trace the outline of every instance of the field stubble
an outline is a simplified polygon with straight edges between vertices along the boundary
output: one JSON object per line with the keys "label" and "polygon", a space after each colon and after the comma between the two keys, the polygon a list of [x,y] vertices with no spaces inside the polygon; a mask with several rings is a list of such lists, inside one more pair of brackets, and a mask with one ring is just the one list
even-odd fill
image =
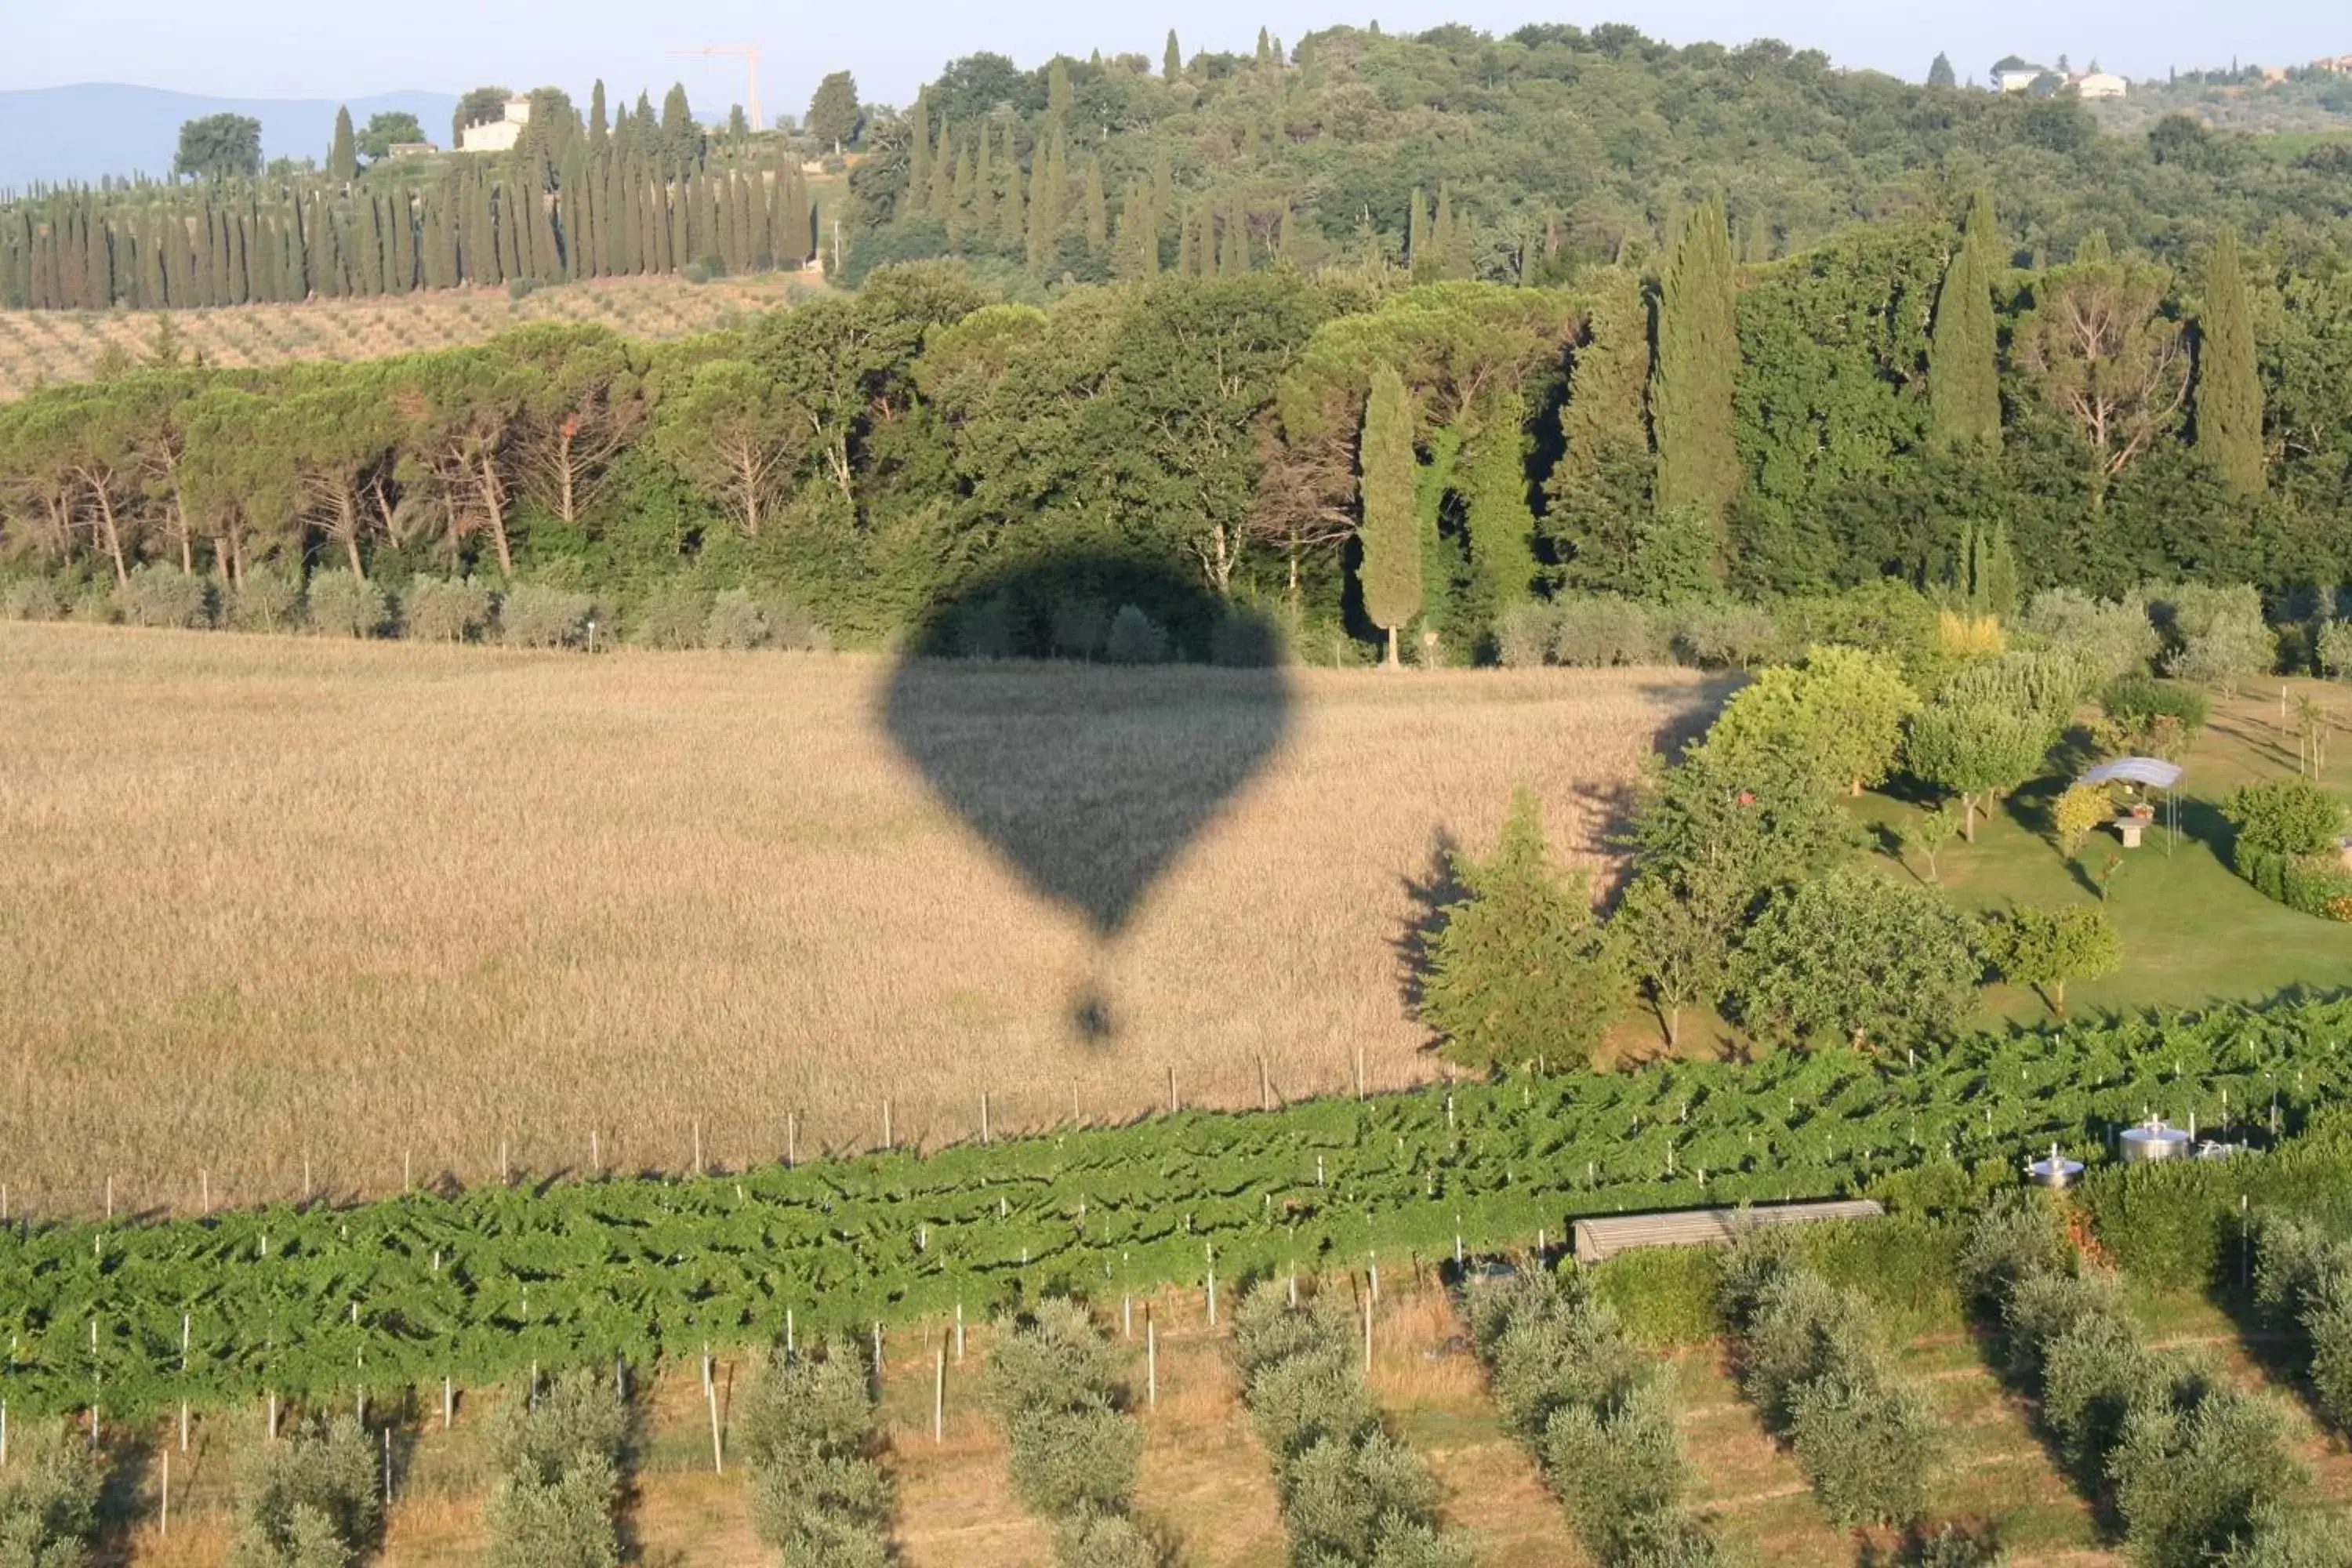
{"label": "field stubble", "polygon": [[[1350,1089],[1360,1050],[1370,1087],[1403,1087],[1437,1070],[1405,1003],[1401,953],[1444,842],[1486,843],[1517,782],[1538,791],[1555,842],[1586,863],[1644,752],[1705,722],[1724,689],[1685,672],[1291,673],[1288,731],[1103,945],[1085,917],[1046,901],[938,799],[880,721],[890,662],[863,656],[575,654],[0,625],[0,995],[5,1006],[0,1170],[19,1210],[127,1210],[379,1194],[415,1182],[584,1170],[711,1166],[875,1146],[887,1097],[896,1140],[934,1145],[972,1136],[985,1091],[998,1132],[1137,1116],[1165,1104],[1171,1068],[1185,1104],[1255,1105],[1264,1074],[1281,1098]],[[1054,710],[1110,682],[1159,682],[1156,723],[1121,727],[1106,767],[1172,779],[1234,728],[1233,694],[1268,686],[1239,671],[1010,666],[968,671],[976,700]],[[1092,1041],[1072,1025],[1071,999],[1100,984],[1117,1032]]]}

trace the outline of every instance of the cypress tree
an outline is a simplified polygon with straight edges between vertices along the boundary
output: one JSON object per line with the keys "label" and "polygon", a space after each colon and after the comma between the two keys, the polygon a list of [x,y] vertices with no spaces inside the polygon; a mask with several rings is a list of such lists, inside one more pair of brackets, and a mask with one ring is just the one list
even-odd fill
{"label": "cypress tree", "polygon": [[1956,72],[1947,54],[1939,51],[1932,63],[1926,84],[1932,89],[1952,89],[1958,85]]}
{"label": "cypress tree", "polygon": [[996,208],[995,171],[992,163],[993,142],[984,121],[977,138],[976,161],[972,189],[971,228],[983,246],[995,240]]}
{"label": "cypress tree", "polygon": [[2262,493],[2266,482],[2263,439],[2263,393],[2259,376],[2251,305],[2242,264],[2240,244],[2234,230],[2225,229],[2216,238],[2206,273],[2203,307],[2197,319],[2195,431],[2197,446],[2236,496],[2246,497]]}
{"label": "cypress tree", "polygon": [[1026,221],[1021,165],[1019,161],[1013,126],[1009,120],[1003,125],[1003,160],[1007,187],[998,209],[998,245],[1008,253],[1018,251],[1025,245]]}
{"label": "cypress tree", "polygon": [[1026,263],[1033,271],[1042,271],[1050,254],[1054,237],[1052,221],[1055,204],[1050,196],[1047,185],[1050,162],[1041,148],[1032,160],[1026,248]]}
{"label": "cypress tree", "polygon": [[683,85],[674,83],[664,100],[659,131],[660,140],[667,167],[677,174],[698,166],[702,159],[704,136],[693,119],[688,96]]}
{"label": "cypress tree", "polygon": [[931,142],[927,91],[919,89],[909,118],[909,161],[908,206],[909,212],[927,206],[930,195]]}
{"label": "cypress tree", "polygon": [[1048,114],[1058,123],[1066,118],[1071,103],[1072,92],[1066,57],[1056,54],[1048,66]]}
{"label": "cypress tree", "polygon": [[[1467,210],[1454,210],[1439,229],[1442,273],[1447,279],[1470,280],[1475,273],[1474,230]],[[1450,191],[1441,190],[1441,208],[1450,208]]]}
{"label": "cypress tree", "polygon": [[1192,277],[1197,274],[1195,246],[1197,221],[1197,208],[1188,208],[1179,218],[1174,273],[1179,277]]}
{"label": "cypress tree", "polygon": [[598,79],[593,82],[587,130],[588,145],[592,153],[604,152],[607,146],[609,139],[606,88],[603,79]]}
{"label": "cypress tree", "polygon": [[152,205],[149,203],[140,208],[135,243],[140,266],[142,307],[148,309],[161,309],[169,303],[163,271],[164,247],[160,244]]}
{"label": "cypress tree", "polygon": [[1522,427],[1524,410],[1517,395],[1498,394],[1478,415],[1478,434],[1470,445],[1462,488],[1475,584],[1485,607],[1496,612],[1528,603],[1532,597],[1538,565],[1533,545],[1536,520],[1529,503]]}
{"label": "cypress tree", "polygon": [[1181,76],[1182,68],[1181,57],[1176,32],[1171,26],[1167,33],[1163,52],[1163,77],[1166,81],[1172,83]]}
{"label": "cypress tree", "polygon": [[1435,259],[1431,243],[1423,192],[1417,185],[1412,193],[1408,216],[1406,258],[1409,273],[1417,282],[1434,279]]}
{"label": "cypress tree", "polygon": [[223,303],[215,235],[215,222],[209,200],[199,202],[196,216],[195,242],[198,254],[195,273],[195,291],[198,303],[209,307]]}
{"label": "cypress tree", "polygon": [[1961,244],[1946,268],[1931,338],[1928,366],[1932,443],[1941,450],[1998,447],[2001,437],[1995,328],[1991,299],[1993,258],[1999,243],[1990,194],[1979,189],[1973,199]]}
{"label": "cypress tree", "polygon": [[84,203],[79,226],[86,281],[85,293],[92,309],[109,309],[113,304],[113,283],[109,236],[102,218],[94,220],[88,203]]}
{"label": "cypress tree", "polygon": [[[1433,255],[1433,275],[1440,279],[1453,279],[1451,258],[1454,225],[1450,183],[1442,183],[1428,236]],[[1415,270],[1418,277],[1421,270],[1417,264]]]}
{"label": "cypress tree", "polygon": [[1415,504],[1418,476],[1410,411],[1402,377],[1384,363],[1372,373],[1360,441],[1360,575],[1366,615],[1387,634],[1385,662],[1391,668],[1399,666],[1399,633],[1422,612],[1424,591],[1421,531]]}
{"label": "cypress tree", "polygon": [[1090,252],[1100,256],[1106,249],[1108,242],[1108,216],[1099,157],[1088,162],[1085,200],[1085,220],[1087,241]]}
{"label": "cypress tree", "polygon": [[969,142],[958,153],[952,195],[947,216],[947,226],[951,244],[960,246],[963,237],[967,218],[975,205],[976,164],[974,152]]}
{"label": "cypress tree", "polygon": [[716,260],[724,268],[723,239],[719,232],[719,209],[712,176],[697,176],[689,183],[693,202],[690,216],[692,241],[683,259],[687,261]]}
{"label": "cypress tree", "polygon": [[1717,197],[1690,214],[1661,283],[1652,404],[1653,426],[1657,449],[1657,503],[1662,513],[1694,512],[1719,534],[1727,509],[1740,487],[1740,470],[1733,437],[1733,384],[1738,361],[1733,270],[1724,207]]}
{"label": "cypress tree", "polygon": [[339,107],[326,164],[327,178],[338,184],[348,184],[356,178],[358,172],[357,150],[352,117],[347,106]]}
{"label": "cypress tree", "polygon": [[936,147],[930,163],[931,179],[926,197],[926,210],[930,216],[944,226],[950,222],[954,205],[955,159],[951,128],[943,123],[940,130]]}
{"label": "cypress tree", "polygon": [[1217,275],[1227,277],[1240,276],[1248,270],[1250,263],[1245,207],[1241,197],[1236,194],[1232,199],[1225,217],[1217,264]]}

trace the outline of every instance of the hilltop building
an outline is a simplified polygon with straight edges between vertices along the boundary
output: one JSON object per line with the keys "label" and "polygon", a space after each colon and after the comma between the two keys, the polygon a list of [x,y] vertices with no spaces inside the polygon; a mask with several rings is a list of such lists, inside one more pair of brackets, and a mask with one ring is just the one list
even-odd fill
{"label": "hilltop building", "polygon": [[1994,90],[2001,92],[2021,92],[2025,90],[2042,76],[2052,74],[2046,67],[2027,61],[2012,54],[2000,61],[1992,68],[1990,79]]}
{"label": "hilltop building", "polygon": [[2127,79],[2115,74],[2095,70],[2091,72],[2068,76],[2067,82],[2084,100],[2125,98],[2129,90]]}
{"label": "hilltop building", "polygon": [[504,105],[502,118],[466,128],[461,134],[459,150],[467,153],[501,153],[513,149],[530,117],[531,100],[528,96],[517,96],[508,100]]}

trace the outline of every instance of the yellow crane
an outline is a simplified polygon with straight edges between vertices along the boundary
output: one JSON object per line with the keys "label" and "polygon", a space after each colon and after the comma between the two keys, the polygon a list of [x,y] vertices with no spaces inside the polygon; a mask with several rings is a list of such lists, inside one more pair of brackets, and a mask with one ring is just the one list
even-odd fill
{"label": "yellow crane", "polygon": [[669,50],[673,57],[730,57],[744,59],[747,71],[747,93],[744,106],[752,129],[756,132],[768,129],[761,103],[759,79],[761,50],[755,45],[737,45]]}

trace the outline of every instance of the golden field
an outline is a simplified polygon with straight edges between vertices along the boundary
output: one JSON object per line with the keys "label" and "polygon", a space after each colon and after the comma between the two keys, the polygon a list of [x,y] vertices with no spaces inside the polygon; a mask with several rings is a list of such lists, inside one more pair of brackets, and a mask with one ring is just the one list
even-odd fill
{"label": "golden field", "polygon": [[0,310],[0,400],[18,396],[43,384],[91,379],[110,352],[143,363],[155,342],[159,320],[167,315],[185,353],[200,354],[205,364],[231,369],[262,368],[297,361],[358,361],[480,342],[515,327],[541,321],[601,325],[635,339],[672,339],[720,330],[742,317],[782,307],[796,290],[822,289],[824,279],[815,274],[772,273],[695,285],[675,276],[601,279],[542,288],[517,300],[501,289],[461,289],[162,312]]}
{"label": "golden field", "polygon": [[[1036,888],[1075,885],[1066,866],[1026,879],[942,802],[884,724],[894,666],[882,657],[638,653],[597,656],[8,623],[0,626],[0,1175],[17,1211],[139,1210],[394,1191],[404,1183],[582,1170],[726,1165],[877,1144],[887,1099],[894,1139],[933,1146],[973,1134],[984,1092],[998,1131],[1132,1116],[1165,1104],[1171,1071],[1185,1104],[1252,1105],[1313,1093],[1403,1084],[1436,1070],[1404,999],[1402,956],[1441,841],[1489,842],[1516,782],[1538,790],[1555,841],[1586,858],[1645,752],[1706,721],[1724,688],[1681,670],[1412,673],[929,666],[925,699],[898,710],[919,754],[977,757],[1000,797],[1028,789],[1026,738],[1091,703],[1127,704],[1081,770],[1042,768],[1038,790],[1070,794],[1068,854],[1102,855],[1085,820],[1133,810],[1133,865],[1169,856],[1114,937]],[[1150,809],[1156,781],[1213,778],[1266,738],[1272,750],[1192,835],[1181,808]],[[1092,994],[1108,1002],[1108,1034],[1077,1028],[1073,1005]]]}

